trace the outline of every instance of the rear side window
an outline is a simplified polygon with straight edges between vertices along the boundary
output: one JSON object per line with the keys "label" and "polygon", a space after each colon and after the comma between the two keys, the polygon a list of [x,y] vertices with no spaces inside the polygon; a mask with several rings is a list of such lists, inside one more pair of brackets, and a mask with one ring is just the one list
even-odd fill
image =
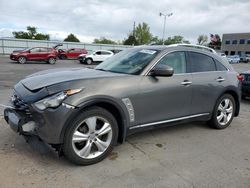
{"label": "rear side window", "polygon": [[190,61],[191,65],[191,72],[201,72],[216,71],[216,68],[214,60],[209,56],[199,53],[193,52],[189,52]]}
{"label": "rear side window", "polygon": [[216,65],[217,71],[227,71],[227,68],[221,63],[215,59],[214,60]]}
{"label": "rear side window", "polygon": [[185,52],[173,52],[171,53],[170,53],[165,56],[160,60],[156,66],[158,66],[163,65],[161,64],[167,65],[173,68],[174,70],[174,74],[186,73],[186,63]]}

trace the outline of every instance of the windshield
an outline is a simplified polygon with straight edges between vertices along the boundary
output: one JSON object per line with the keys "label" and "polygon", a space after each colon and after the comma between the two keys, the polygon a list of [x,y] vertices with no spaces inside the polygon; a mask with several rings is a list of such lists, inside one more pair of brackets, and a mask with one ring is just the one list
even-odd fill
{"label": "windshield", "polygon": [[143,49],[137,49],[133,48],[135,49],[131,49],[123,51],[106,60],[95,68],[95,69],[100,70],[114,72],[128,74],[140,74],[145,67],[154,59],[159,52],[160,51],[155,50]]}

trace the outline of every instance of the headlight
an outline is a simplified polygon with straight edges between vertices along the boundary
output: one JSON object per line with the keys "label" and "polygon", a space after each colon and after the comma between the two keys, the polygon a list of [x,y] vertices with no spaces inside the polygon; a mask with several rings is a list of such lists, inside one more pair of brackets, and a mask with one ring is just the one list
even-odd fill
{"label": "headlight", "polygon": [[47,108],[54,108],[59,106],[65,98],[68,98],[66,97],[80,92],[83,89],[75,89],[73,90],[67,90],[56,94],[41,100],[35,103],[34,102],[35,107],[39,109],[40,110],[45,110]]}

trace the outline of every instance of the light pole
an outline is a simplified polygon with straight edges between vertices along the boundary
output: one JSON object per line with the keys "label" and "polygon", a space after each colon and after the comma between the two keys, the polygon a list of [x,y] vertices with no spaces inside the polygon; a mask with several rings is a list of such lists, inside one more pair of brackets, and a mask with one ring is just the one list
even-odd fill
{"label": "light pole", "polygon": [[166,21],[166,17],[169,17],[173,15],[173,13],[165,14],[164,14],[160,12],[159,15],[160,16],[164,16],[164,26],[163,31],[162,44],[164,45],[165,29]]}

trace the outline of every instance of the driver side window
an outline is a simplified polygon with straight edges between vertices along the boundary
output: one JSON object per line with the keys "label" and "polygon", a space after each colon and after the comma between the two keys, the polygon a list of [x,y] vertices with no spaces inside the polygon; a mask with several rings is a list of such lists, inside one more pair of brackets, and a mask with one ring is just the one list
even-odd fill
{"label": "driver side window", "polygon": [[186,61],[185,52],[173,52],[171,53],[170,53],[166,55],[160,60],[156,66],[165,65],[167,65],[173,68],[174,70],[174,74],[186,73]]}

